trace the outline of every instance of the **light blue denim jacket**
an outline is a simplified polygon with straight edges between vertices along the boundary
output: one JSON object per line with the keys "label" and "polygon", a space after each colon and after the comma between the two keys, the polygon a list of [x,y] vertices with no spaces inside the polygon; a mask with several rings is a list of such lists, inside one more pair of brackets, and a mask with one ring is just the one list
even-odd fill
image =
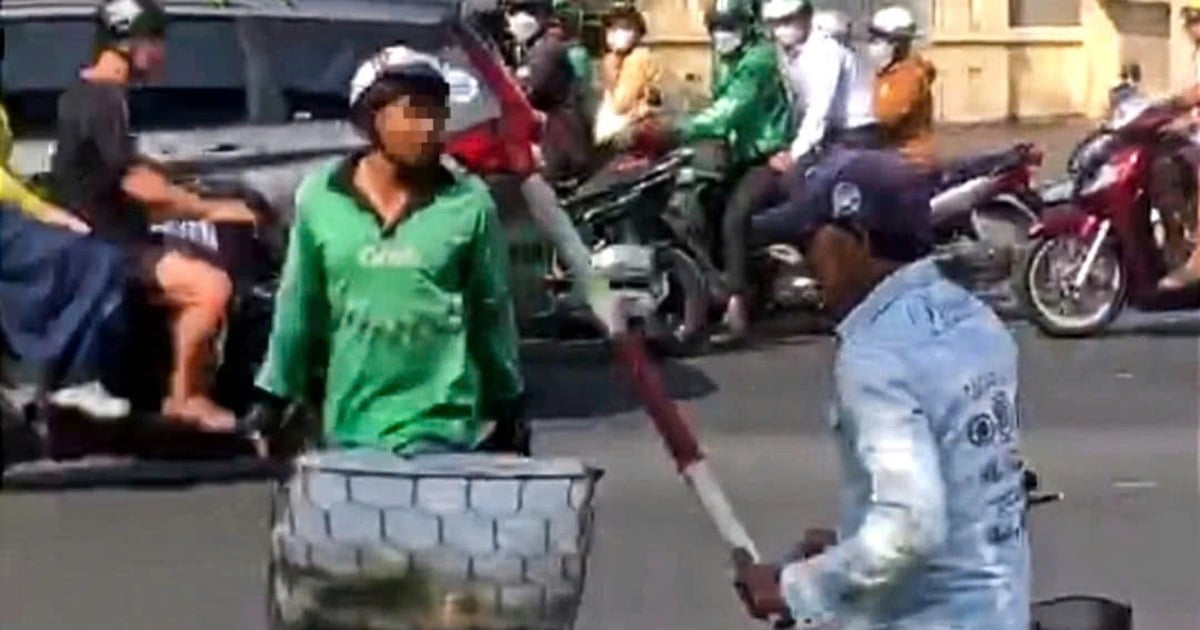
{"label": "light blue denim jacket", "polygon": [[841,543],[819,557],[785,566],[781,579],[785,596],[802,628],[835,620],[848,630],[1029,630],[1030,576],[1017,411],[1017,347],[1007,329],[987,307],[942,275],[933,261],[925,260],[904,267],[883,281],[838,327],[840,345],[835,366],[835,392],[831,420],[843,460]]}

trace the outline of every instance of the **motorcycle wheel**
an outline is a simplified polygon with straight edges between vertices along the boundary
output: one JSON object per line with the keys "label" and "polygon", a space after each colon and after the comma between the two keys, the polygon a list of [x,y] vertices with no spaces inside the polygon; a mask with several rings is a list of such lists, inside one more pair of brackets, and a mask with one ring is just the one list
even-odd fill
{"label": "motorcycle wheel", "polygon": [[1081,337],[1093,335],[1107,328],[1120,313],[1125,303],[1128,290],[1128,280],[1113,242],[1102,243],[1084,287],[1078,292],[1070,290],[1069,284],[1084,262],[1090,242],[1072,237],[1051,237],[1040,241],[1032,249],[1021,277],[1021,295],[1034,322],[1045,334],[1056,337]]}
{"label": "motorcycle wheel", "polygon": [[709,291],[701,268],[688,254],[677,248],[670,248],[659,253],[659,283],[666,288],[667,295],[657,310],[652,334],[648,335],[649,342],[655,352],[668,356],[690,356],[701,350],[705,339],[710,301]]}

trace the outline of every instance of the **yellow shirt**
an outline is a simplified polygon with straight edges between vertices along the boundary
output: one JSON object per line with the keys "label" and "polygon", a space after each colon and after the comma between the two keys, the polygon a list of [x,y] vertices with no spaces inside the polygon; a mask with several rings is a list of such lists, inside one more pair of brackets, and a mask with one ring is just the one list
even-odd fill
{"label": "yellow shirt", "polygon": [[11,170],[9,164],[13,148],[13,138],[6,111],[0,103],[0,204],[9,205],[14,205],[24,213],[38,219],[43,219],[48,214],[49,206],[35,194],[27,188]]}

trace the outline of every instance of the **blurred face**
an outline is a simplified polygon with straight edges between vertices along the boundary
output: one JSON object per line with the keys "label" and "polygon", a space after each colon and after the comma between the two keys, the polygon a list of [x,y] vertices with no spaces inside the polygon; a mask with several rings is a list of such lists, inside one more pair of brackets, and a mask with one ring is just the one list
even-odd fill
{"label": "blurred face", "polygon": [[1196,20],[1186,25],[1186,30],[1193,42],[1193,43],[1200,44],[1200,20]]}
{"label": "blurred face", "polygon": [[514,11],[507,16],[508,28],[510,32],[517,41],[521,43],[525,43],[534,38],[541,30],[541,20],[533,13],[524,9],[519,9]]}
{"label": "blurred face", "polygon": [[607,38],[606,43],[610,49],[619,52],[625,52],[630,50],[637,45],[639,38],[637,28],[626,20],[618,20],[613,22],[607,32]]}
{"label": "blurred face", "polygon": [[135,38],[130,42],[128,52],[132,77],[140,81],[153,81],[161,79],[165,70],[166,54],[165,40],[161,38]]}
{"label": "blurred face", "polygon": [[811,18],[800,16],[793,16],[779,20],[766,21],[765,25],[773,40],[785,48],[792,48],[804,42],[807,38],[811,30]]}
{"label": "blurred face", "polygon": [[845,317],[862,299],[869,292],[872,280],[872,261],[866,241],[845,228],[830,225],[823,227],[813,236],[808,249],[808,258],[814,277],[820,285],[825,309],[839,320]]}
{"label": "blurred face", "polygon": [[375,126],[380,149],[397,168],[421,169],[437,165],[443,151],[443,137],[448,111],[445,99],[435,96],[404,96],[378,110],[375,116]]}

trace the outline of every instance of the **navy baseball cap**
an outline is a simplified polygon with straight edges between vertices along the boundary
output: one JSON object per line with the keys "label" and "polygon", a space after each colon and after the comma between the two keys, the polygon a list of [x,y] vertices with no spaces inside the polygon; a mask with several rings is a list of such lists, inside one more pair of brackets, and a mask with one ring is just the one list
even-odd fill
{"label": "navy baseball cap", "polygon": [[790,199],[797,222],[793,227],[804,244],[823,226],[840,225],[869,236],[873,254],[883,258],[904,262],[928,255],[933,243],[930,204],[933,188],[929,177],[909,164],[896,151],[834,149],[805,175]]}

